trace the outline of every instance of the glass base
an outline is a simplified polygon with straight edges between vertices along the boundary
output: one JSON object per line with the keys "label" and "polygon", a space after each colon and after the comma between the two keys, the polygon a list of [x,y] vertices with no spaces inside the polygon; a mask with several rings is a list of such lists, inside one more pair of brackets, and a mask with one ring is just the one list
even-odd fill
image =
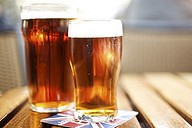
{"label": "glass base", "polygon": [[113,121],[116,115],[116,114],[107,115],[101,116],[93,116],[84,114],[78,111],[75,111],[74,116],[76,117],[74,118],[81,122],[89,122],[93,123],[100,122],[106,122]]}
{"label": "glass base", "polygon": [[[38,112],[41,113],[55,113],[64,111],[72,109],[74,109],[75,105],[75,103],[71,102],[73,103],[69,103],[64,105],[58,105],[57,107],[49,106],[51,107],[45,106],[47,107],[32,104],[31,105],[30,107],[32,111]],[[47,104],[46,103],[43,103],[43,104]],[[49,104],[51,103],[47,103],[48,104]]]}

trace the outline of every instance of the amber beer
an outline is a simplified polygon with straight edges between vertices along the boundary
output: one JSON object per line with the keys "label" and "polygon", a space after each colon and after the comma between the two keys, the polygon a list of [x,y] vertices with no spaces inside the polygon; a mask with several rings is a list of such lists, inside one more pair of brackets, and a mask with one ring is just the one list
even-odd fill
{"label": "amber beer", "polygon": [[[43,13],[39,10],[45,6],[39,6],[33,5],[27,8],[31,8],[23,13],[22,22],[22,31],[24,39],[26,55],[27,73],[29,93],[29,100],[31,104],[31,110],[39,112],[59,112],[74,107],[74,83],[70,66],[69,61],[69,53],[68,30],[68,24],[69,20],[74,18],[68,18],[70,17],[65,18],[65,15],[61,15],[56,12],[47,14],[45,9]],[[35,6],[34,9],[37,9],[30,14],[30,11],[33,10],[33,6]],[[54,10],[52,5],[51,7],[52,11]],[[39,8],[38,12],[34,12]],[[51,15],[55,13],[55,16]],[[45,5],[48,7],[48,4]]]}
{"label": "amber beer", "polygon": [[76,103],[76,111],[75,115],[77,119],[81,120],[94,122],[103,121],[107,121],[114,118],[117,112],[116,95],[116,90],[120,69],[121,65],[122,49],[122,23],[118,20],[108,20],[104,21],[72,21],[69,25],[69,34],[71,57],[71,63],[73,68],[73,72],[75,81]]}

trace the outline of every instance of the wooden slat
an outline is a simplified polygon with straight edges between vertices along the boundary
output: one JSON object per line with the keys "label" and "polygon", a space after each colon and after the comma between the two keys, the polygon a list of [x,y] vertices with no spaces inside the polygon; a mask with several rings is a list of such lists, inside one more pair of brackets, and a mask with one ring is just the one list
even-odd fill
{"label": "wooden slat", "polygon": [[192,73],[179,73],[180,76],[185,80],[191,84],[188,86],[192,87]]}
{"label": "wooden slat", "polygon": [[[119,86],[118,88],[117,94],[117,98],[118,108],[121,109],[128,110],[132,110],[131,106],[128,100],[128,99],[123,91]],[[118,127],[121,128],[141,128],[141,127],[136,117],[134,117],[134,118],[128,121],[120,126]]]}
{"label": "wooden slat", "polygon": [[[27,103],[14,117],[13,119],[6,124],[4,128],[40,128],[42,127],[42,123],[41,125],[40,121],[43,117],[44,118],[51,116],[48,114],[42,114],[31,111],[29,107],[29,104]],[[50,125],[49,128],[51,128]]]}
{"label": "wooden slat", "polygon": [[26,100],[27,100],[27,94],[28,96],[27,88],[25,87],[19,87],[17,88],[11,89],[3,94],[0,98],[0,122],[4,116],[5,118],[5,116],[10,113],[17,107]]}
{"label": "wooden slat", "polygon": [[185,119],[192,125],[192,88],[189,88],[191,87],[185,85],[186,83],[180,80],[180,78],[175,75],[168,73],[151,73],[147,74],[146,75],[147,82],[151,83],[150,85],[164,97],[164,99],[168,101]]}
{"label": "wooden slat", "polygon": [[175,110],[160,97],[159,96],[154,90],[147,86],[147,82],[146,84],[144,80],[143,82],[143,77],[141,77],[137,75],[124,75],[123,77],[122,75],[120,82],[121,85],[130,97],[133,103],[138,110],[142,116],[146,121],[148,123],[149,127],[166,128],[191,128],[190,124],[183,119]]}
{"label": "wooden slat", "polygon": [[[4,128],[18,127],[19,128],[39,128],[43,127],[41,123],[40,122],[41,119],[44,118],[51,116],[50,114],[45,114],[33,112],[29,109],[29,104],[27,103],[14,117]],[[132,110],[130,105],[125,95],[122,91],[123,90],[118,89],[118,93],[117,100],[119,101],[118,104],[119,108],[121,109],[125,109]],[[135,118],[134,118],[119,126],[119,128],[141,128],[137,119]],[[55,126],[50,126],[49,124],[49,128],[58,128]]]}

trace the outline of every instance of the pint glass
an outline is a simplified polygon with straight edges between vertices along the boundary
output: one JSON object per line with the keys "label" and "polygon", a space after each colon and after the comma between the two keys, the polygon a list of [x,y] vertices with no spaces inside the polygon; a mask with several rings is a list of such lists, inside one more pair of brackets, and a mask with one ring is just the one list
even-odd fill
{"label": "pint glass", "polygon": [[69,30],[70,54],[71,52],[70,62],[75,82],[76,102],[76,108],[75,117],[76,119],[85,121],[92,122],[108,121],[114,118],[117,113],[116,93],[116,89],[120,70],[121,65],[122,51],[122,38],[123,34],[121,21],[113,19],[114,20],[71,20],[69,23]]}
{"label": "pint glass", "polygon": [[23,33],[25,49],[26,53],[27,77],[29,93],[29,100],[31,104],[31,110],[39,112],[59,112],[74,107],[74,83],[70,66],[69,61],[69,53],[68,30],[68,22],[70,19],[74,19],[76,15],[75,10],[70,3],[67,3],[68,0],[60,0],[60,2],[52,0],[47,0],[51,3],[45,3],[40,0],[40,3],[32,3],[23,5],[21,10],[22,26],[22,33]]}

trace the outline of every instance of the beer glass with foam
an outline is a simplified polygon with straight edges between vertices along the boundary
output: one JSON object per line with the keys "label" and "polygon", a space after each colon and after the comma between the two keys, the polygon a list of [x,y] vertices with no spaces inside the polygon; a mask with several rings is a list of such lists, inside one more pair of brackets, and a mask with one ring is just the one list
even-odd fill
{"label": "beer glass with foam", "polygon": [[112,19],[110,20],[73,20],[69,21],[69,28],[68,32],[70,48],[71,57],[70,58],[70,63],[72,67],[73,77],[74,75],[76,98],[76,108],[75,117],[76,119],[85,121],[92,122],[108,121],[114,119],[117,113],[116,90],[117,87],[119,74],[121,65],[122,51],[122,38],[123,34],[122,25],[121,21],[116,19]]}
{"label": "beer glass with foam", "polygon": [[76,8],[72,0],[39,0],[34,3],[30,1],[21,6],[22,32],[23,35],[26,54],[27,79],[28,83],[29,95],[29,100],[31,104],[31,110],[38,112],[58,112],[69,109],[74,107],[74,83],[70,66],[69,61],[69,53],[68,30],[68,20],[76,18]]}

